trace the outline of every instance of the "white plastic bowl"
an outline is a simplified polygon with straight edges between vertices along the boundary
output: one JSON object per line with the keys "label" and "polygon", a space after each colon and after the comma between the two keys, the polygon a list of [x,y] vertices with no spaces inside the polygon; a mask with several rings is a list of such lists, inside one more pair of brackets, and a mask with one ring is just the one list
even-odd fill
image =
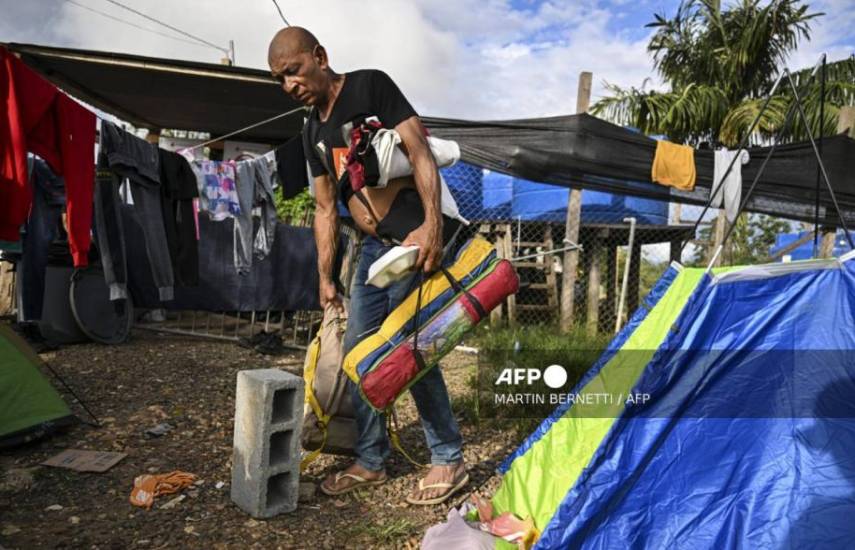
{"label": "white plastic bowl", "polygon": [[367,283],[379,288],[384,288],[393,283],[407,276],[417,262],[419,246],[396,246],[375,261],[369,268],[369,275]]}

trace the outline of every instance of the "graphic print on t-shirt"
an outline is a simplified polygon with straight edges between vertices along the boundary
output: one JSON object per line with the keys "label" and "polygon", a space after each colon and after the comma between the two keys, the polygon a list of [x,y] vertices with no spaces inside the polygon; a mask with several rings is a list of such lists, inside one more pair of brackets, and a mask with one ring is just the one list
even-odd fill
{"label": "graphic print on t-shirt", "polygon": [[348,152],[349,148],[347,147],[333,147],[332,151],[332,155],[334,163],[335,175],[336,180],[340,179],[346,169]]}

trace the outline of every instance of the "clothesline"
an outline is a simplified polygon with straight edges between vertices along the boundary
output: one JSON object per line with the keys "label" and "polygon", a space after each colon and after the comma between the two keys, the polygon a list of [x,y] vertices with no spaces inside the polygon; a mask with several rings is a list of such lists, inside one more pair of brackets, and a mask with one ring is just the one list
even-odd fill
{"label": "clothesline", "polygon": [[198,149],[241,133],[248,130],[255,128],[305,109],[305,107],[301,106],[291,110],[274,116],[218,137],[217,138],[213,138],[204,142],[181,150],[181,152],[188,152]]}

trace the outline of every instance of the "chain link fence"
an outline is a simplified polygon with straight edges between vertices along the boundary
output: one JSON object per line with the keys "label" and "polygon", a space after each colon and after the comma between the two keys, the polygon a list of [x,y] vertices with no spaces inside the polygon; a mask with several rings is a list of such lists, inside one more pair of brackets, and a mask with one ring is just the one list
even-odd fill
{"label": "chain link fence", "polygon": [[[719,210],[711,208],[694,228],[704,208],[587,190],[581,192],[581,219],[577,239],[565,239],[569,188],[527,181],[460,162],[442,171],[463,216],[470,221],[470,234],[480,234],[495,245],[499,256],[513,261],[521,281],[520,290],[491,314],[492,326],[537,326],[558,331],[562,317],[562,288],[571,284],[573,288],[572,324],[592,335],[613,335],[632,314],[673,260],[688,266],[707,266],[727,227]],[[719,265],[742,265],[843,255],[850,250],[844,234],[823,228],[815,237],[812,224],[790,220],[805,213],[784,209],[785,218],[756,214],[741,214],[718,261]],[[142,328],[236,341],[261,332],[278,332],[286,347],[301,348],[308,344],[320,320],[322,313],[305,311],[285,312],[210,313],[172,312],[140,318]],[[280,222],[296,226],[311,227],[314,213],[314,200],[307,189],[295,198],[285,201],[277,196],[277,210]],[[342,280],[348,280],[358,253],[357,235],[343,225],[347,243]],[[576,273],[564,273],[567,254],[577,254]],[[13,300],[5,300],[7,307],[14,307]]]}
{"label": "chain link fence", "polygon": [[[581,191],[581,218],[577,241],[564,240],[570,190],[562,187],[527,181],[462,163],[442,171],[462,213],[478,231],[495,244],[500,256],[512,259],[521,280],[520,291],[493,314],[493,324],[559,326],[561,315],[561,293],[564,285],[573,284],[572,324],[585,328],[589,334],[609,334],[618,331],[673,260],[688,266],[707,266],[727,227],[719,210],[699,207],[594,191]],[[849,250],[843,235],[831,232],[817,237],[817,248],[813,248],[813,225],[761,214],[741,214],[716,265],[734,265],[793,260],[842,254]],[[564,273],[565,254],[578,254],[576,273]],[[696,231],[695,224],[703,213]]]}

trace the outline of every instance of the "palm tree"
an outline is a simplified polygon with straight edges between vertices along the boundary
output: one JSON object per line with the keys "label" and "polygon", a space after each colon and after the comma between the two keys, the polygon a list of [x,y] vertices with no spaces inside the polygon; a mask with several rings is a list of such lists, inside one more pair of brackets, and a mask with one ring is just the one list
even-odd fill
{"label": "palm tree", "polygon": [[[719,0],[684,0],[672,19],[659,15],[647,26],[657,29],[648,45],[657,72],[669,87],[670,91],[656,91],[607,85],[612,95],[595,104],[591,112],[617,123],[636,127],[647,134],[665,134],[672,140],[696,145],[702,142],[735,146],[747,130],[773,85],[789,54],[796,49],[800,40],[810,40],[810,21],[825,14],[809,12],[809,6],[800,0],[774,0],[764,5],[758,0],[741,0],[722,12]],[[793,74],[801,95],[806,96],[805,111],[815,136],[835,133],[839,107],[855,103],[855,57],[827,64],[826,98],[823,121],[819,121],[819,78],[807,83],[810,68]],[[758,124],[758,137],[768,137],[782,125],[791,99],[791,92],[782,84]],[[806,139],[805,128],[796,122],[789,136],[794,139]]]}

